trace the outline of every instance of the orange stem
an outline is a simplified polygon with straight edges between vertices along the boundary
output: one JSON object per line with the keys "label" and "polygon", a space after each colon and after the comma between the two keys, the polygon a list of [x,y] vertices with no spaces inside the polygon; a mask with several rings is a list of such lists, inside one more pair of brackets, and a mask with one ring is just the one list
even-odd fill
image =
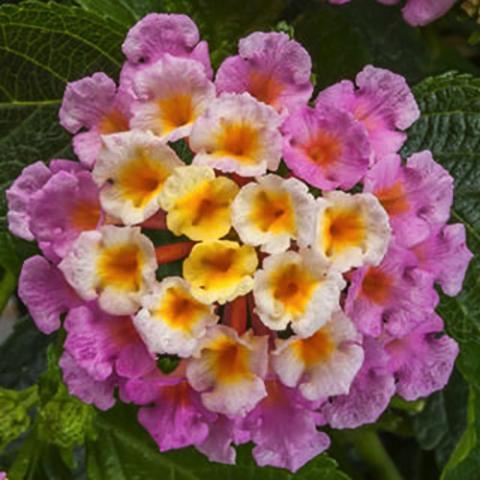
{"label": "orange stem", "polygon": [[142,228],[158,230],[163,230],[167,229],[166,220],[166,214],[164,211],[160,211],[154,215],[146,220],[141,224],[140,225]]}
{"label": "orange stem", "polygon": [[255,305],[254,296],[250,293],[248,296],[248,308],[251,320],[252,329],[254,330],[255,334],[260,335],[269,335],[272,333],[270,329],[264,325],[259,316],[254,312]]}
{"label": "orange stem", "polygon": [[189,255],[190,252],[195,244],[194,242],[190,242],[178,242],[170,244],[159,246],[155,248],[156,256],[158,264],[163,264],[171,262],[182,259]]}
{"label": "orange stem", "polygon": [[236,330],[239,335],[243,334],[245,332],[247,325],[247,296],[241,296],[229,303],[225,306],[224,315],[224,320],[225,324]]}
{"label": "orange stem", "polygon": [[233,181],[240,187],[241,187],[249,183],[253,180],[251,177],[244,177],[239,175],[235,173],[231,173],[230,176]]}

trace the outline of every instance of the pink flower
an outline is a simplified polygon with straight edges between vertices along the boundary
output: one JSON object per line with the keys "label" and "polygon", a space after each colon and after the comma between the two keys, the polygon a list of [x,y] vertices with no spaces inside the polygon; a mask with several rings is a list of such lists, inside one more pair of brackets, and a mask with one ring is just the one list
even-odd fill
{"label": "pink flower", "polygon": [[152,64],[159,60],[167,53],[173,56],[187,58],[198,61],[203,67],[207,76],[212,79],[212,71],[207,42],[201,41],[197,26],[188,16],[180,14],[163,14],[151,13],[143,18],[130,29],[122,46],[123,52],[127,58],[120,75],[121,90],[132,93],[132,83],[137,73],[147,66]]}
{"label": "pink flower", "polygon": [[27,259],[23,265],[19,280],[19,288],[18,292],[21,299],[28,309],[38,329],[44,333],[49,334],[61,327],[60,316],[71,308],[78,306],[83,303],[66,281],[60,271],[43,257],[38,255]]}
{"label": "pink flower", "polygon": [[360,345],[361,338],[350,319],[341,311],[336,311],[330,321],[308,338],[293,336],[286,340],[276,339],[276,347],[271,356],[271,364],[282,383],[290,387],[297,387],[304,398],[311,401],[318,401],[327,397],[348,393],[350,387],[364,360],[363,350]]}
{"label": "pink flower", "polygon": [[297,390],[283,386],[277,379],[271,378],[266,381],[266,385],[268,394],[247,417],[245,421],[245,428],[250,431],[252,440],[256,445],[253,450],[253,456],[259,466],[269,465],[288,469],[294,473],[313,458],[328,448],[330,444],[329,438],[325,433],[317,431],[317,425],[324,423],[322,416],[315,412],[317,405],[302,399]]}
{"label": "pink flower", "polygon": [[115,404],[114,391],[116,380],[114,375],[102,381],[98,381],[94,379],[83,369],[79,366],[71,355],[65,350],[60,360],[60,366],[63,372],[63,378],[68,388],[70,394],[76,396],[84,402],[90,404],[94,405],[101,410],[107,410]]}
{"label": "pink flower", "polygon": [[161,451],[186,447],[191,445],[200,444],[206,440],[209,434],[209,425],[215,421],[217,415],[207,410],[203,405],[199,394],[190,387],[183,374],[183,366],[179,366],[176,371],[169,375],[165,375],[157,369],[140,378],[134,379],[127,382],[126,391],[129,398],[136,403],[142,405],[149,405],[140,408],[138,416],[139,421],[150,434],[156,442]]}
{"label": "pink flower", "polygon": [[131,127],[146,130],[151,130],[164,141],[174,141],[189,136],[194,122],[206,109],[209,104],[215,97],[215,86],[209,81],[201,64],[193,60],[175,57],[165,54],[161,60],[139,73],[134,80],[133,87],[138,98],[132,108],[134,116],[131,122]]}
{"label": "pink flower", "polygon": [[31,218],[29,226],[45,256],[56,262],[60,261],[81,232],[88,230],[94,230],[102,222],[102,216],[99,198],[99,192],[90,172],[86,170],[80,170],[75,172],[61,171],[53,175],[40,190],[31,196],[30,214]]}
{"label": "pink flower", "polygon": [[392,153],[396,153],[404,143],[406,138],[404,131],[408,128],[418,119],[420,112],[408,85],[403,77],[387,70],[378,68],[368,65],[357,75],[356,80],[357,90],[353,82],[345,80],[325,89],[319,93],[315,105],[316,109],[322,110],[327,106],[335,107],[349,112],[358,122],[362,123],[368,134],[372,150],[372,160],[376,161],[380,157]]}
{"label": "pink flower", "polygon": [[423,318],[422,313],[431,312],[438,302],[438,296],[433,287],[433,275],[415,268],[417,263],[414,254],[393,242],[381,264],[376,267],[366,267],[356,270],[351,277],[351,282],[346,299],[345,311],[352,319],[358,330],[364,334],[377,337],[386,329],[390,334],[397,336],[407,332]]}
{"label": "pink flower", "polygon": [[34,236],[29,227],[30,219],[29,205],[31,196],[40,189],[47,182],[51,175],[50,169],[42,162],[38,161],[24,168],[21,174],[6,191],[6,195],[8,204],[8,212],[7,216],[9,229],[15,235],[26,240],[33,240]]}
{"label": "pink flower", "polygon": [[78,162],[66,160],[53,160],[48,167],[39,161],[27,167],[7,191],[9,228],[15,235],[28,240],[36,240],[45,256],[56,263],[63,257],[70,246],[82,231],[95,229],[101,220],[101,215],[98,190],[89,171],[84,169]]}
{"label": "pink flower", "polygon": [[363,178],[367,171],[369,163],[370,149],[365,128],[357,122],[347,113],[330,106],[316,109],[303,107],[287,117],[282,127],[284,138],[283,154],[285,162],[295,175],[313,186],[327,190],[332,190],[338,187],[348,189],[352,187]]}
{"label": "pink flower", "polygon": [[407,400],[415,400],[421,397],[425,397],[438,390],[442,389],[447,383],[453,368],[455,360],[458,354],[458,345],[454,340],[442,332],[444,327],[442,319],[433,312],[431,315],[424,317],[417,327],[411,333],[400,339],[394,339],[386,344],[385,348],[391,357],[390,368],[395,375],[397,393]]}
{"label": "pink flower", "polygon": [[431,235],[424,241],[414,246],[412,250],[417,259],[419,269],[431,273],[442,288],[445,294],[451,296],[455,296],[460,293],[467,268],[473,255],[466,245],[465,228],[464,224],[451,224],[436,232]]}
{"label": "pink flower", "polygon": [[[413,26],[423,26],[436,20],[442,16],[455,4],[456,0],[406,0],[405,5],[401,11],[406,22]],[[400,0],[378,0],[378,2],[387,5],[393,5],[399,3]],[[332,4],[340,5],[351,2],[350,0],[328,0]]]}
{"label": "pink flower", "polygon": [[61,171],[74,172],[81,170],[81,165],[77,162],[66,160],[57,159],[51,161],[48,168],[43,162],[39,161],[25,167],[6,192],[8,207],[8,223],[10,231],[15,235],[26,240],[32,240],[35,238],[29,227],[31,219],[30,205],[31,203],[31,197],[45,185],[52,175]]}
{"label": "pink flower", "polygon": [[453,199],[453,179],[447,171],[434,160],[430,151],[425,151],[411,155],[404,167],[399,156],[393,155],[384,158],[370,170],[365,179],[364,186],[364,191],[375,194],[389,215],[389,219],[397,242],[407,246],[413,246],[425,240],[448,220]]}
{"label": "pink flower", "polygon": [[313,90],[310,80],[311,72],[311,60],[309,55],[301,45],[294,40],[290,40],[287,34],[272,32],[268,33],[256,32],[239,41],[239,55],[228,57],[220,66],[217,73],[215,82],[219,92],[229,92],[238,93],[247,92],[259,100],[272,106],[279,111],[284,109],[291,110],[299,106],[306,105]]}
{"label": "pink flower", "polygon": [[375,422],[387,407],[396,390],[393,376],[389,370],[389,357],[383,349],[380,342],[368,337],[364,337],[365,362],[353,383],[348,394],[331,398],[322,406],[321,411],[329,425],[334,429],[355,428],[361,425]]}
{"label": "pink flower", "polygon": [[125,378],[139,377],[152,369],[155,365],[154,358],[150,355],[135,328],[131,316],[113,316],[102,311],[95,302],[71,309],[67,315],[64,326],[68,336],[65,341],[65,349],[74,359],[79,367],[83,369],[96,381],[103,381],[109,378],[113,373]]}
{"label": "pink flower", "polygon": [[61,124],[66,130],[75,135],[73,139],[73,148],[80,161],[90,168],[94,164],[102,144],[101,135],[129,130],[128,122],[130,117],[130,104],[132,100],[132,96],[124,91],[117,91],[115,82],[103,73],[99,72],[93,75],[68,84],[65,91],[62,105],[59,114]]}
{"label": "pink flower", "polygon": [[[445,14],[455,4],[456,0],[407,0],[402,10],[403,16],[406,22],[413,26],[423,26],[436,20]],[[377,0],[381,3],[384,3],[388,5],[398,3],[399,0]]]}
{"label": "pink flower", "polygon": [[249,441],[251,436],[249,431],[245,430],[243,419],[239,417],[231,419],[223,415],[218,415],[216,420],[209,425],[209,434],[203,442],[195,445],[198,451],[207,456],[210,461],[228,464],[235,464],[236,456],[236,451],[233,445],[237,445],[245,443]]}

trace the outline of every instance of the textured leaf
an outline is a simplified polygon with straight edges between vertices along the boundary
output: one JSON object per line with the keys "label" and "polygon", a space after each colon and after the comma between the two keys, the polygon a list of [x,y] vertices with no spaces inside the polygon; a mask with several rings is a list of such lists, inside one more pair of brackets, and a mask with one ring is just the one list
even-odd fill
{"label": "textured leaf", "polygon": [[[410,83],[416,83],[426,76],[444,72],[449,69],[455,69],[476,74],[480,71],[470,62],[458,54],[433,27],[429,29],[427,42],[421,30],[412,28],[403,20],[399,6],[386,6],[372,0],[355,0],[340,7],[318,1],[310,2],[306,8],[306,2],[292,2],[298,16],[293,22],[295,29],[295,38],[303,44],[312,56],[318,87],[322,88],[346,78],[353,78],[366,64],[370,63],[378,67],[386,68],[405,76]],[[459,29],[463,27],[454,23],[454,18],[451,27]]]}
{"label": "textured leaf", "polygon": [[46,350],[48,345],[55,335],[47,336],[38,331],[30,317],[24,316],[16,326],[14,332],[5,343],[0,346],[0,386],[13,389],[22,389],[31,385],[37,381],[38,377],[46,368]]}
{"label": "textured leaf", "polygon": [[294,23],[295,39],[301,43],[311,55],[317,88],[321,89],[344,78],[353,78],[365,65],[373,61],[372,57],[362,40],[361,36],[356,32],[352,24],[346,19],[342,9],[324,5],[311,11],[304,11]]}
{"label": "textured leaf", "polygon": [[397,8],[387,8],[369,0],[356,0],[340,8],[317,2],[308,10],[303,10],[294,24],[296,37],[307,49],[312,56],[318,87],[322,88],[346,78],[353,78],[366,64],[371,63],[378,67],[389,68],[405,76],[411,81],[416,82],[422,78],[427,66],[426,49],[421,40],[420,33],[406,25]]}
{"label": "textured leaf", "polygon": [[212,463],[192,448],[161,454],[153,441],[137,422],[134,409],[123,405],[118,405],[112,410],[97,416],[98,441],[87,444],[88,478],[92,480],[142,480],[149,478],[160,478],[164,480],[210,480],[214,479],[237,480],[288,480],[292,479],[325,480],[349,480],[346,475],[337,470],[335,461],[324,454],[316,458],[294,476],[285,470],[270,468],[259,468],[254,465],[248,446],[240,449],[236,467]]}
{"label": "textured leaf", "polygon": [[146,14],[157,11],[161,11],[162,0],[104,0],[100,1],[96,0],[75,0],[77,4],[81,6],[86,10],[98,15],[111,19],[123,27],[130,27]]}
{"label": "textured leaf", "polygon": [[57,115],[66,83],[101,70],[115,77],[118,73],[122,58],[120,47],[125,32],[117,25],[76,7],[66,6],[55,3],[25,2],[18,6],[4,4],[0,9],[0,64],[9,67],[0,69],[0,228],[5,226],[6,207],[3,192],[26,165],[40,159],[69,156],[70,137],[59,127]]}
{"label": "textured leaf", "polygon": [[452,455],[442,474],[441,480],[477,480],[480,469],[480,389],[472,385],[470,392],[468,411],[468,427]]}
{"label": "textured leaf", "polygon": [[19,273],[21,265],[26,258],[34,254],[37,250],[35,245],[14,237],[5,231],[2,231],[0,226],[0,312],[2,312],[8,300],[14,291],[16,286],[16,279]]}
{"label": "textured leaf", "polygon": [[[0,70],[0,265],[12,275],[16,276],[24,259],[35,252],[35,248],[3,231],[6,227],[6,203],[4,192],[25,166],[35,161],[61,157],[72,158],[70,147],[70,137],[58,123],[58,111],[66,83],[101,70],[116,77],[122,58],[120,47],[126,29],[75,7],[56,4],[46,4],[38,2],[24,2],[21,6],[3,5],[0,9],[0,64],[9,66]],[[10,282],[4,289],[3,303],[13,289]]]}
{"label": "textured leaf", "polygon": [[199,27],[202,38],[207,40],[209,44],[213,66],[218,66],[225,56],[233,54],[236,50],[238,39],[256,30],[271,30],[276,23],[285,4],[285,0],[244,0],[240,2],[236,0],[224,0],[220,1],[204,0],[163,0],[164,7],[168,12],[184,13],[192,17]]}
{"label": "textured leaf", "polygon": [[467,75],[449,73],[442,76],[427,79],[415,88],[415,94],[423,115],[409,131],[409,140],[403,151],[405,156],[420,150],[428,149],[432,151],[436,160],[448,169],[455,179],[455,198],[452,221],[464,223],[467,230],[469,247],[476,255],[469,269],[462,293],[454,298],[442,296],[439,312],[445,321],[448,332],[459,342],[461,348],[458,365],[465,378],[470,384],[469,426],[446,468],[444,478],[465,480],[478,478],[474,476],[459,476],[465,471],[472,473],[472,465],[476,465],[480,461],[478,453],[480,446],[478,439],[480,416],[478,393],[480,386],[480,260],[478,255],[480,245],[480,79]]}
{"label": "textured leaf", "polygon": [[[423,115],[410,130],[408,142],[403,151],[404,155],[427,149],[431,150],[436,160],[448,169],[455,179],[455,201],[451,221],[464,223],[467,229],[469,246],[473,253],[479,253],[480,246],[480,79],[465,75],[451,73],[438,77],[429,78],[415,88],[415,94]],[[480,383],[480,359],[469,358],[474,350],[480,351],[480,262],[477,254],[471,265],[466,280],[463,292],[455,298],[443,297],[440,308],[440,313],[445,320],[449,331],[467,350],[461,353],[460,364],[462,372],[469,381]]]}
{"label": "textured leaf", "polygon": [[429,450],[435,450],[435,456],[439,467],[441,468],[445,465],[466,427],[468,387],[459,373],[455,370],[451,377],[447,386],[444,390],[436,393],[429,398],[426,406],[422,412],[414,417],[413,421],[413,425],[416,437],[422,449]]}

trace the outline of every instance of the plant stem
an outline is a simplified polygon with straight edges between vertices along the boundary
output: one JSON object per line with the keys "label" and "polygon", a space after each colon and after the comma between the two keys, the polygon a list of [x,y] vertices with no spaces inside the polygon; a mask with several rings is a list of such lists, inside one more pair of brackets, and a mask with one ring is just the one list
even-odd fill
{"label": "plant stem", "polygon": [[402,477],[398,470],[382,443],[377,433],[367,429],[358,431],[349,431],[347,437],[354,445],[357,451],[366,464],[370,466],[378,480],[402,480]]}

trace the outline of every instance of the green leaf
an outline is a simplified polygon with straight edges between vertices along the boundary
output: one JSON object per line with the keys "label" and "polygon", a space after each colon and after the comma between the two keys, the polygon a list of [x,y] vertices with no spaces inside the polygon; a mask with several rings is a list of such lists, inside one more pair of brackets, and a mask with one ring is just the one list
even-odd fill
{"label": "green leaf", "polygon": [[480,137],[480,79],[464,74],[448,73],[441,76],[426,79],[415,88],[414,92],[422,113],[421,117],[409,131],[408,141],[402,152],[405,156],[426,149],[431,150],[436,160],[449,170],[455,180],[455,198],[451,221],[464,223],[467,231],[467,239],[469,247],[476,255],[471,263],[461,294],[453,298],[442,296],[439,311],[446,324],[447,331],[460,343],[460,356],[457,364],[464,377],[470,385],[469,420],[468,427],[461,441],[450,459],[443,476],[446,479],[474,479],[478,476],[461,476],[466,472],[471,475],[480,460],[478,453],[480,445],[477,441],[480,422],[480,403],[478,395],[480,388],[480,260],[478,254],[480,248],[480,153],[477,142]]}
{"label": "green leaf", "polygon": [[59,449],[44,442],[40,439],[36,428],[33,428],[22,445],[19,449],[12,465],[8,469],[8,480],[70,480],[73,478],[71,470],[65,463]]}
{"label": "green leaf", "polygon": [[198,25],[202,39],[208,40],[213,66],[217,67],[226,56],[236,53],[238,39],[256,30],[270,30],[276,24],[285,5],[285,0],[244,0],[240,3],[236,0],[224,0],[220,1],[204,0],[164,0],[163,3],[166,10],[173,13],[183,13],[189,15]]}
{"label": "green leaf", "polygon": [[21,265],[26,258],[36,253],[37,249],[34,244],[14,237],[8,232],[2,231],[0,226],[0,313],[2,312],[8,300],[15,290],[16,284],[16,279],[20,272]]}
{"label": "green leaf", "polygon": [[[472,252],[478,252],[480,248],[480,164],[480,151],[477,146],[480,135],[480,78],[452,73],[444,75],[427,79],[415,88],[414,92],[422,113],[421,117],[409,131],[408,141],[402,153],[406,156],[418,151],[429,149],[437,160],[451,173],[455,180],[455,200],[451,221],[464,223],[468,234],[468,245]],[[468,381],[480,383],[480,262],[477,255],[472,262],[461,294],[453,298],[443,296],[439,310],[446,323],[448,331],[461,344],[460,369]]]}
{"label": "green leaf", "polygon": [[316,1],[310,9],[302,9],[294,24],[296,39],[302,43],[312,57],[318,87],[324,88],[345,78],[353,78],[367,64],[371,63],[378,67],[388,68],[405,76],[411,81],[418,81],[423,77],[428,66],[427,50],[418,30],[413,29],[406,24],[397,8],[387,8],[370,0],[356,0],[339,8]]}
{"label": "green leaf", "polygon": [[16,325],[14,332],[0,348],[0,386],[12,389],[22,389],[30,386],[37,381],[38,377],[46,369],[46,350],[49,343],[54,339],[55,335],[47,336],[41,333],[36,327],[30,317],[25,316]]}
{"label": "green leaf", "polygon": [[310,11],[303,12],[294,23],[295,39],[301,43],[311,55],[315,74],[316,85],[321,89],[344,78],[352,78],[367,64],[372,61],[372,57],[362,40],[361,36],[355,31],[354,26],[343,16],[343,9],[333,8],[325,5]]}
{"label": "green leaf", "polygon": [[17,6],[8,4],[0,7],[0,64],[9,67],[0,69],[0,231],[5,227],[6,203],[3,193],[26,165],[41,159],[46,160],[57,157],[70,157],[70,138],[58,123],[58,111],[67,82],[75,80],[98,71],[104,71],[116,79],[122,60],[121,45],[125,32],[119,25],[78,8],[54,3],[28,2]]}
{"label": "green leaf", "polygon": [[100,1],[96,0],[75,0],[77,4],[81,6],[86,10],[94,14],[110,19],[114,21],[123,27],[130,27],[141,18],[149,13],[161,10],[162,0],[104,0]]}
{"label": "green leaf", "polygon": [[238,480],[288,480],[292,479],[319,480],[349,480],[346,475],[337,470],[335,461],[325,455],[320,455],[294,475],[284,470],[272,468],[259,468],[254,465],[249,447],[240,448],[236,466],[228,466],[211,462],[191,448],[161,454],[154,442],[136,421],[134,408],[119,404],[115,408],[105,413],[98,414],[96,424],[98,435],[97,441],[87,444],[87,461],[88,479],[93,480],[143,480],[149,478],[160,478],[164,480],[209,480],[213,479]]}
{"label": "green leaf", "polygon": [[479,437],[480,431],[480,389],[472,385],[470,391],[468,409],[468,427],[452,455],[441,476],[441,480],[477,480],[480,469],[480,441]]}
{"label": "green leaf", "polygon": [[[444,35],[432,25],[426,30],[415,29],[409,26],[402,17],[399,6],[386,6],[371,0],[356,0],[340,7],[319,1],[311,2],[305,8],[305,2],[295,2],[298,15],[292,23],[295,29],[295,38],[303,44],[312,57],[318,87],[324,88],[343,79],[351,79],[367,64],[389,69],[406,77],[410,83],[416,83],[426,76],[443,72],[447,69],[460,69],[465,72],[478,73],[478,67],[459,54],[457,49],[453,48]],[[453,22],[448,28],[460,30],[462,26]]]}
{"label": "green leaf", "polygon": [[413,418],[413,425],[417,440],[422,448],[426,450],[435,450],[435,458],[440,469],[444,467],[448,459],[466,428],[468,392],[468,386],[456,369],[454,371],[445,389],[434,394],[428,399],[424,410]]}

